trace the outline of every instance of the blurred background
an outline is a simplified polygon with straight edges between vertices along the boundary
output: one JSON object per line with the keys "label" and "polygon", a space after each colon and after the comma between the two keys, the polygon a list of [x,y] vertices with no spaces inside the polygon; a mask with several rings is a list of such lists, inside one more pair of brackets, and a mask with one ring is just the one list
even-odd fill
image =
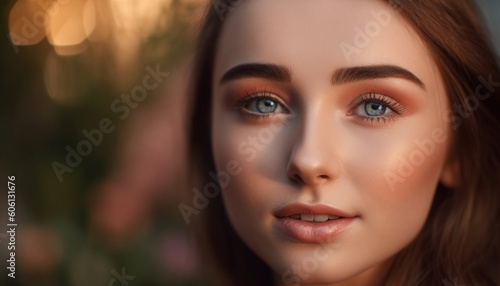
{"label": "blurred background", "polygon": [[[186,131],[188,63],[206,0],[6,0],[1,5],[1,63],[2,67],[0,105],[0,181],[6,184],[8,175],[16,175],[16,279],[7,278],[7,239],[5,235],[7,220],[7,188],[0,196],[0,285],[82,285],[198,285],[196,256],[191,246],[185,223],[177,207],[181,191],[189,188],[186,182]],[[500,49],[500,0],[478,0],[496,47]]]}

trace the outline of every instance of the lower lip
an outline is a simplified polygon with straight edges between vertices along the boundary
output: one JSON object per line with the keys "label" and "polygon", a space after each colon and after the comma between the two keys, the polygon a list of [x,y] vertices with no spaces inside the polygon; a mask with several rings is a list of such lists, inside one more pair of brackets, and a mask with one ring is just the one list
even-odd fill
{"label": "lower lip", "polygon": [[322,222],[310,222],[288,217],[276,218],[275,221],[279,229],[290,237],[296,240],[309,243],[324,243],[332,240],[346,229],[357,217],[344,218]]}

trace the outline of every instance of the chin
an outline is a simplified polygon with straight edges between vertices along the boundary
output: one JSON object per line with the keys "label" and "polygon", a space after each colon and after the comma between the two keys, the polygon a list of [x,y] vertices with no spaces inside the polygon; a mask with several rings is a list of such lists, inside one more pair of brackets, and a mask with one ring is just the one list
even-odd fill
{"label": "chin", "polygon": [[[348,280],[353,277],[358,273],[351,271],[347,271],[342,267],[338,267],[325,265],[318,267],[314,271],[308,272],[304,269],[300,272],[296,269],[291,268],[284,272],[280,275],[281,281],[287,285],[305,285],[328,284],[328,285],[342,282]],[[311,268],[313,265],[311,263]]]}
{"label": "chin", "polygon": [[376,256],[369,257],[368,254],[361,257],[356,257],[356,254],[339,253],[338,249],[330,253],[328,258],[317,254],[324,254],[324,248],[317,246],[312,249],[307,244],[302,247],[296,248],[295,251],[289,252],[287,256],[278,258],[280,255],[275,255],[268,263],[274,270],[278,279],[285,285],[334,285],[346,283],[353,285],[361,286],[378,285],[382,281],[375,281],[382,278],[386,272],[387,266],[393,260],[377,261]]}
{"label": "chin", "polygon": [[285,261],[273,261],[272,264],[279,267],[272,267],[274,270],[278,279],[286,285],[324,284],[336,283],[344,281],[362,272],[362,269],[353,269],[349,266],[348,261],[338,261],[338,258],[322,260],[315,256],[313,252],[308,255],[299,255],[292,257],[284,258]]}

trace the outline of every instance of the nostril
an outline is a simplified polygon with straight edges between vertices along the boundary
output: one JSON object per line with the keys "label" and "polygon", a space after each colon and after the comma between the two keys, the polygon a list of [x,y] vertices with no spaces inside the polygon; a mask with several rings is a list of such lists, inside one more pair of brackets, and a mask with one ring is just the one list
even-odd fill
{"label": "nostril", "polygon": [[319,175],[318,178],[323,179],[327,179],[330,178],[326,175]]}
{"label": "nostril", "polygon": [[304,181],[300,175],[296,174],[295,174],[289,178],[291,179],[291,180],[299,184],[304,184]]}

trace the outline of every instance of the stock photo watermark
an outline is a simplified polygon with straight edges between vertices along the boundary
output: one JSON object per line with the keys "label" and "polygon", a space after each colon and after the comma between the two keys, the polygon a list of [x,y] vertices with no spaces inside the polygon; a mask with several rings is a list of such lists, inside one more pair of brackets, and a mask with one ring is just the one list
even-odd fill
{"label": "stock photo watermark", "polygon": [[213,179],[213,182],[209,182],[205,183],[202,193],[197,187],[192,189],[193,194],[192,205],[188,205],[184,203],[179,204],[178,208],[181,214],[184,219],[186,224],[190,224],[190,217],[193,215],[198,215],[200,211],[206,208],[210,203],[209,199],[213,199],[217,197],[220,193],[220,188],[226,187],[230,182],[232,176],[236,176],[241,173],[242,169],[239,163],[235,160],[230,160],[226,166],[226,170],[221,170],[216,174],[212,171],[209,172],[209,176]]}
{"label": "stock photo watermark", "polygon": [[45,0],[38,0],[36,2],[39,9],[41,10],[34,12],[30,20],[26,15],[17,21],[21,21],[22,26],[19,34],[11,32],[7,34],[7,38],[8,38],[16,54],[19,52],[18,45],[24,45],[30,43],[30,40],[36,36],[41,30],[45,30],[45,28],[49,21],[49,17],[50,19],[60,12],[60,6],[66,4],[71,0],[59,0],[55,1]]}
{"label": "stock photo watermark", "polygon": [[389,11],[385,10],[381,10],[377,12],[373,11],[370,13],[373,19],[366,23],[364,27],[355,26],[354,29],[355,34],[351,42],[342,41],[339,46],[339,47],[348,63],[351,62],[352,56],[361,54],[363,49],[367,48],[378,35],[382,32],[383,28],[387,27],[391,22],[393,17]]}
{"label": "stock photo watermark", "polygon": [[[244,170],[239,162],[235,160],[231,160],[226,165],[226,169],[218,171],[217,173],[210,171],[208,175],[214,181],[206,182],[204,185],[202,193],[198,188],[192,188],[193,196],[191,204],[179,203],[178,208],[186,224],[190,224],[190,217],[193,215],[197,215],[210,204],[210,199],[214,199],[220,194],[221,188],[225,188],[230,184],[231,178],[240,174]],[[294,117],[290,116],[288,119],[280,123],[271,124],[270,126],[261,129],[253,136],[249,136],[238,145],[237,149],[239,154],[248,156],[244,159],[248,162],[254,161],[259,151],[262,151],[265,147],[265,145],[270,143],[277,132],[278,132]]]}
{"label": "stock photo watermark", "polygon": [[395,192],[395,184],[404,182],[407,178],[411,176],[417,167],[421,165],[425,162],[426,158],[430,157],[434,153],[437,148],[437,145],[443,144],[447,139],[448,137],[443,129],[439,128],[435,128],[431,133],[430,137],[423,140],[416,139],[414,142],[417,148],[416,148],[405,158],[402,157],[398,158],[399,164],[397,168],[397,173],[389,171],[385,172],[384,176],[392,192]]}
{"label": "stock photo watermark", "polygon": [[302,261],[299,265],[295,264],[292,264],[289,269],[283,272],[282,277],[282,282],[288,285],[294,285],[298,286],[305,280],[309,278],[313,273],[317,271],[321,262],[328,260],[334,251],[333,247],[325,242],[322,242],[317,245],[314,250],[312,255],[305,258]]}
{"label": "stock photo watermark", "polygon": [[445,119],[447,122],[452,124],[451,126],[453,130],[457,130],[461,125],[464,119],[468,119],[480,106],[480,101],[484,101],[488,99],[495,90],[500,87],[500,81],[494,81],[491,74],[486,78],[481,75],[477,78],[482,84],[478,85],[474,91],[474,95],[467,96],[465,106],[460,104],[454,104],[449,112],[445,115]]}
{"label": "stock photo watermark", "polygon": [[129,281],[131,281],[135,279],[135,276],[128,275],[127,276],[125,267],[124,266],[121,270],[121,274],[119,273],[114,269],[110,272],[113,276],[114,277],[109,280],[108,286],[115,286],[117,285],[116,282],[120,282],[119,283],[118,285],[122,285],[125,286],[129,285]]}
{"label": "stock photo watermark", "polygon": [[[429,137],[423,140],[414,140],[416,148],[405,158],[399,158],[399,164],[396,173],[388,171],[383,175],[391,190],[394,192],[396,184],[401,183],[411,176],[418,166],[422,165],[426,159],[434,153],[438,145],[443,143],[449,138],[444,129],[436,128],[431,133]],[[456,130],[460,128],[464,120],[468,119],[475,112],[479,109],[480,101],[484,101],[488,99],[495,90],[500,86],[500,82],[493,80],[491,73],[486,78],[482,75],[478,76],[479,84],[474,91],[474,95],[467,96],[465,104],[454,104],[448,112],[444,114],[444,121],[450,124],[452,130]]]}
{"label": "stock photo watermark", "polygon": [[17,226],[16,217],[16,176],[7,176],[7,212],[8,218],[7,229],[8,229],[4,238],[8,238],[7,248],[9,255],[7,261],[7,269],[9,270],[8,277],[15,278],[16,272],[16,230]]}
{"label": "stock photo watermark", "polygon": [[[99,121],[98,127],[90,130],[84,129],[81,132],[85,138],[79,141],[75,147],[68,145],[64,148],[67,152],[64,163],[53,161],[51,165],[56,176],[59,182],[63,182],[63,174],[70,173],[82,163],[84,157],[88,156],[93,153],[94,148],[98,147],[103,141],[106,134],[110,134],[117,128],[111,119],[106,117]],[[145,68],[147,73],[142,80],[142,85],[138,85],[132,88],[130,92],[121,94],[120,98],[111,102],[110,107],[111,112],[115,114],[122,121],[129,117],[132,110],[138,107],[140,103],[146,99],[150,91],[155,89],[168,77],[170,73],[162,72],[159,65],[154,69],[149,66]]]}
{"label": "stock photo watermark", "polygon": [[242,4],[245,0],[230,0],[224,1],[218,0],[211,3],[220,20],[224,22],[226,14],[232,11],[238,6]]}

